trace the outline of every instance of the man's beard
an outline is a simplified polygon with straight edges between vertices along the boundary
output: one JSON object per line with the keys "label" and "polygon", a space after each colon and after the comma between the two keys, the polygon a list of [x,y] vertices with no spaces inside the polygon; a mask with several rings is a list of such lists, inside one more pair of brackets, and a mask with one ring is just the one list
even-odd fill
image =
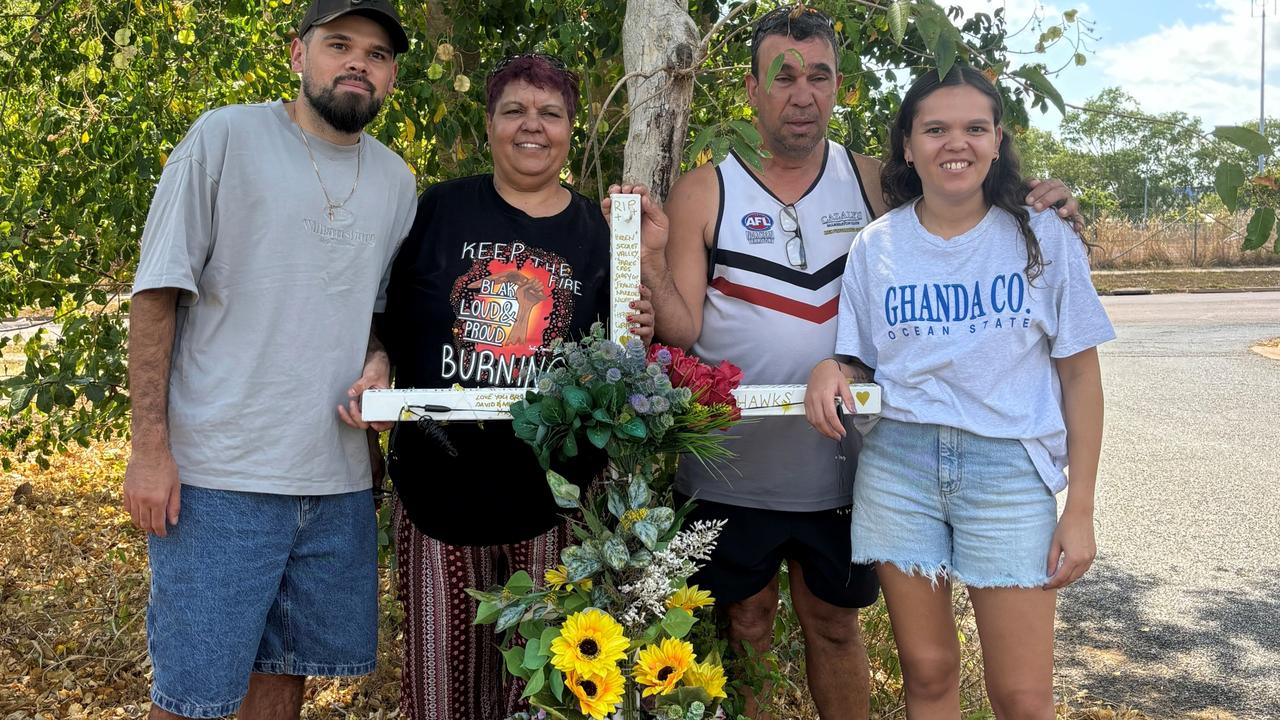
{"label": "man's beard", "polygon": [[[782,118],[775,127],[769,127],[768,123],[762,123],[762,129],[771,142],[772,149],[780,154],[790,157],[797,158],[807,157],[825,137],[826,123],[817,122],[817,126],[821,132],[816,132],[811,136],[804,136],[788,133],[785,124],[787,118]],[[816,122],[821,118],[812,118]]]}
{"label": "man's beard", "polygon": [[358,76],[340,76],[334,80],[334,85],[317,92],[309,77],[304,72],[302,85],[303,93],[312,107],[325,122],[339,132],[350,134],[359,132],[379,114],[383,99],[371,94],[368,98],[364,98],[355,93],[347,92],[340,95],[334,89],[337,83],[348,80],[352,80],[363,83],[372,89],[367,80]]}

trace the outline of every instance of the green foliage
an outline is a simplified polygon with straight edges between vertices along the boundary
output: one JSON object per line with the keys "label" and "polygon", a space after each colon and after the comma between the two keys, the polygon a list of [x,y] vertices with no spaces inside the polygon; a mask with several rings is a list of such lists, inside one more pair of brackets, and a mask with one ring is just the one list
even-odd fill
{"label": "green foliage", "polygon": [[[1258,154],[1269,157],[1280,138],[1280,121],[1269,122],[1265,136],[1248,127],[1218,127],[1210,133],[1201,132],[1201,119],[1178,111],[1151,116],[1143,112],[1136,100],[1118,88],[1108,88],[1086,102],[1083,110],[1066,112],[1058,137],[1031,127],[1019,133],[1018,146],[1027,177],[1056,177],[1074,189],[1087,216],[1145,209],[1152,215],[1189,206],[1211,187],[1226,207],[1234,212],[1239,206],[1276,208],[1278,198],[1269,192],[1249,192],[1250,188],[1274,186],[1274,169],[1261,179],[1252,177]],[[1245,240],[1244,249],[1259,248],[1264,240],[1256,233]]]}
{"label": "green foliage", "polygon": [[[715,432],[727,428],[738,418],[730,391],[737,383],[718,369],[705,371],[720,383],[700,390],[697,396],[692,388],[672,385],[682,378],[673,373],[677,366],[699,365],[678,350],[664,349],[665,361],[647,359],[645,343],[633,336],[625,347],[606,338],[602,324],[593,325],[591,334],[578,341],[552,341],[553,367],[539,376],[536,389],[510,407],[514,433],[530,445],[545,470],[556,502],[567,509],[578,506],[579,490],[550,468],[553,458],[562,461],[578,456],[580,443],[586,442],[607,453],[611,462],[627,475],[647,474],[655,456],[668,453],[689,453],[706,464],[726,459],[729,455]],[[630,488],[632,505],[643,505],[649,496],[645,484]],[[657,533],[644,522],[636,529],[651,551]],[[617,564],[626,564],[625,556]]]}

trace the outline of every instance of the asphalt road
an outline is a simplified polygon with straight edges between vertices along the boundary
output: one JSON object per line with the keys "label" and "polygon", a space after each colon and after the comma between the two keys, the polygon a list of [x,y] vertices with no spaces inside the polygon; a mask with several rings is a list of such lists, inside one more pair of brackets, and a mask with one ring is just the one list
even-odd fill
{"label": "asphalt road", "polygon": [[1280,361],[1266,359],[1248,350],[1256,342],[1280,336],[1280,292],[1261,293],[1166,295],[1103,298],[1119,337],[1101,348],[1107,417],[1096,510],[1099,558],[1088,575],[1062,593],[1059,605],[1058,675],[1065,688],[1083,690],[1097,698],[1136,708],[1155,718],[1280,719]]}

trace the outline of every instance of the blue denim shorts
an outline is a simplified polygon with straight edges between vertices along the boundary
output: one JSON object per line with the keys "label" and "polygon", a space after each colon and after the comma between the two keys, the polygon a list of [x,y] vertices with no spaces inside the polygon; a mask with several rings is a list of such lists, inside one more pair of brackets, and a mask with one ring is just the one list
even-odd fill
{"label": "blue denim shorts", "polygon": [[182,485],[180,519],[164,539],[150,535],[151,594],[147,617],[148,646],[153,668],[152,700],[160,708],[181,716],[199,718],[223,717],[237,711],[247,691],[251,673],[340,676],[365,674],[375,669],[378,619],[375,511],[370,491],[321,496],[290,496],[207,489]]}
{"label": "blue denim shorts", "polygon": [[902,422],[881,418],[865,438],[853,489],[852,542],[853,562],[889,563],[908,574],[919,574],[935,580],[950,578],[974,587],[1041,587],[1047,580],[1048,552],[1057,521],[1056,501],[1019,440],[983,437],[952,427]]}

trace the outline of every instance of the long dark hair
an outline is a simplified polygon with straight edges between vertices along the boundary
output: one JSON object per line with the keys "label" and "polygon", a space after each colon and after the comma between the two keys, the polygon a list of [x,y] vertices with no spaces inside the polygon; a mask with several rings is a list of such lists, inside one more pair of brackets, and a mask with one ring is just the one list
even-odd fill
{"label": "long dark hair", "polygon": [[[936,71],[928,71],[914,82],[905,95],[890,132],[889,154],[881,173],[882,192],[889,207],[896,208],[922,195],[923,190],[919,175],[905,160],[905,138],[909,136],[920,102],[939,88],[951,86],[969,85],[985,95],[991,102],[995,127],[1000,127],[1003,115],[1003,103],[1000,94],[985,74],[969,66],[955,65],[942,80]],[[1027,253],[1026,276],[1030,282],[1042,274],[1046,264],[1043,258],[1038,240],[1030,224],[1030,215],[1024,204],[1029,189],[1021,175],[1019,160],[1013,146],[1012,134],[1005,128],[998,150],[998,158],[992,165],[983,183],[984,201],[1008,212],[1016,221],[1025,241]]]}

